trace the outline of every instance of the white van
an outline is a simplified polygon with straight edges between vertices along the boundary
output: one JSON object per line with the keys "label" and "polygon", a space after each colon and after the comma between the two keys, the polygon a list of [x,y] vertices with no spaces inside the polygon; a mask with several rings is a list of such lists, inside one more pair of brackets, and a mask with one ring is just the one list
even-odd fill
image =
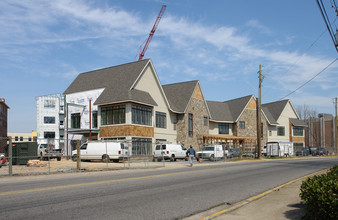
{"label": "white van", "polygon": [[[212,161],[219,159],[223,159],[224,157],[224,153],[222,145],[208,145],[203,148],[202,151],[200,151],[196,152],[196,157],[198,161],[200,159],[198,158],[207,159],[208,159]],[[227,153],[228,155],[228,152]]]}
{"label": "white van", "polygon": [[[122,143],[116,142],[89,142],[82,144],[80,147],[80,156],[81,160],[101,160],[104,162],[108,162],[113,159],[113,162],[119,162],[120,160],[127,159],[129,156],[128,149],[129,148]],[[72,153],[72,160],[75,161],[77,160],[77,150],[73,150]]]}
{"label": "white van", "polygon": [[155,148],[153,159],[153,161],[158,160],[156,161],[161,161],[162,159],[167,160],[165,159],[170,159],[170,161],[176,161],[176,159],[183,159],[187,160],[186,151],[187,151],[184,147],[183,145],[175,144],[157,144]]}

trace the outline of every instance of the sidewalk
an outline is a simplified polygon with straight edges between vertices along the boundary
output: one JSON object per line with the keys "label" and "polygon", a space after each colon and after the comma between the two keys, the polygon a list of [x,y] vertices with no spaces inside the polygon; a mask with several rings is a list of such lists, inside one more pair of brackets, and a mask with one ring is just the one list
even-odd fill
{"label": "sidewalk", "polygon": [[258,199],[248,203],[237,209],[228,212],[215,218],[215,219],[220,220],[227,219],[231,220],[248,219],[254,220],[271,219],[279,220],[284,219],[300,220],[305,214],[305,205],[302,204],[302,200],[299,196],[300,192],[300,187],[302,183],[305,179],[301,179],[294,182],[272,192]]}
{"label": "sidewalk", "polygon": [[308,177],[321,174],[326,173],[326,169],[294,180],[267,191],[259,195],[247,199],[236,204],[223,205],[184,219],[187,220],[192,220],[199,219],[204,220],[208,219],[225,220],[241,220],[245,219],[252,220],[268,220],[272,219],[277,220],[301,220],[305,215],[306,211],[306,207],[303,203],[299,195],[300,193],[300,187],[303,181]]}

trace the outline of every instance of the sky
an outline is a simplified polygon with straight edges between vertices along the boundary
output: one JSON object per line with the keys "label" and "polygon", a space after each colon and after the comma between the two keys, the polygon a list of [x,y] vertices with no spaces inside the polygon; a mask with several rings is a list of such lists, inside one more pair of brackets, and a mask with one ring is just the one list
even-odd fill
{"label": "sky", "polygon": [[[79,73],[136,61],[163,4],[168,5],[144,57],[151,58],[161,84],[168,84],[199,79],[205,99],[213,101],[225,101],[249,95],[258,96],[258,71],[261,64],[264,78],[262,82],[262,104],[290,98],[294,107],[305,105],[319,113],[335,114],[333,99],[338,96],[338,70],[337,53],[315,0],[285,0],[281,1],[261,0],[250,1],[206,0],[99,0],[93,1],[77,0],[1,0],[0,8],[0,98],[5,98],[6,104],[10,107],[8,115],[8,133],[15,133],[36,131],[36,97],[50,94],[63,93]],[[335,30],[335,10],[330,7],[330,0],[323,0]]]}

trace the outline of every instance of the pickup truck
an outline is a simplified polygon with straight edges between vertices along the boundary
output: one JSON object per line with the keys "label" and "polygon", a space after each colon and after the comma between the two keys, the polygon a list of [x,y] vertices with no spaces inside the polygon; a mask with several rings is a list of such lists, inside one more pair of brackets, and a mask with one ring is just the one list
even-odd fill
{"label": "pickup truck", "polygon": [[[208,145],[210,146],[205,146],[202,150],[197,152],[196,155],[197,160],[199,160],[199,158],[206,159],[208,159],[212,161],[219,159],[224,159],[224,152],[222,146],[223,145]],[[226,153],[227,155],[227,152]]]}
{"label": "pickup truck", "polygon": [[39,144],[38,147],[37,153],[39,158],[42,160],[47,160],[56,158],[58,160],[56,161],[61,161],[61,159],[63,156],[61,149],[55,149],[53,145],[43,144]]}

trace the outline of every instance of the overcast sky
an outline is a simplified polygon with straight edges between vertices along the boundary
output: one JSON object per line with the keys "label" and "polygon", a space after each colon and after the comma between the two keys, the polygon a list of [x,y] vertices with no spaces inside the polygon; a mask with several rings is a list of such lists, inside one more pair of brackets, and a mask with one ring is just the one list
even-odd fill
{"label": "overcast sky", "polygon": [[[337,52],[329,35],[315,0],[293,0],[273,1],[269,0],[241,1],[219,0],[170,0],[166,1],[154,0],[101,0],[91,1],[57,0],[53,1],[33,0],[1,0],[0,5],[0,97],[5,99],[10,108],[8,127],[10,132],[30,132],[36,129],[36,113],[35,98],[42,95],[63,93],[79,73],[136,61],[142,44],[144,44],[163,4],[167,4],[167,8],[144,57],[151,58],[161,83],[166,84],[199,79],[206,100],[224,101],[253,94],[258,97],[258,76],[259,64],[263,66],[262,73],[265,77],[262,86],[262,103],[274,102],[283,99],[290,99],[295,107],[306,105],[320,113],[334,114],[333,98],[338,96],[338,61],[331,64],[337,57]],[[322,0],[328,3],[326,8],[335,29],[335,13],[329,4],[330,0]],[[320,74],[296,92],[292,92],[318,74]]]}

